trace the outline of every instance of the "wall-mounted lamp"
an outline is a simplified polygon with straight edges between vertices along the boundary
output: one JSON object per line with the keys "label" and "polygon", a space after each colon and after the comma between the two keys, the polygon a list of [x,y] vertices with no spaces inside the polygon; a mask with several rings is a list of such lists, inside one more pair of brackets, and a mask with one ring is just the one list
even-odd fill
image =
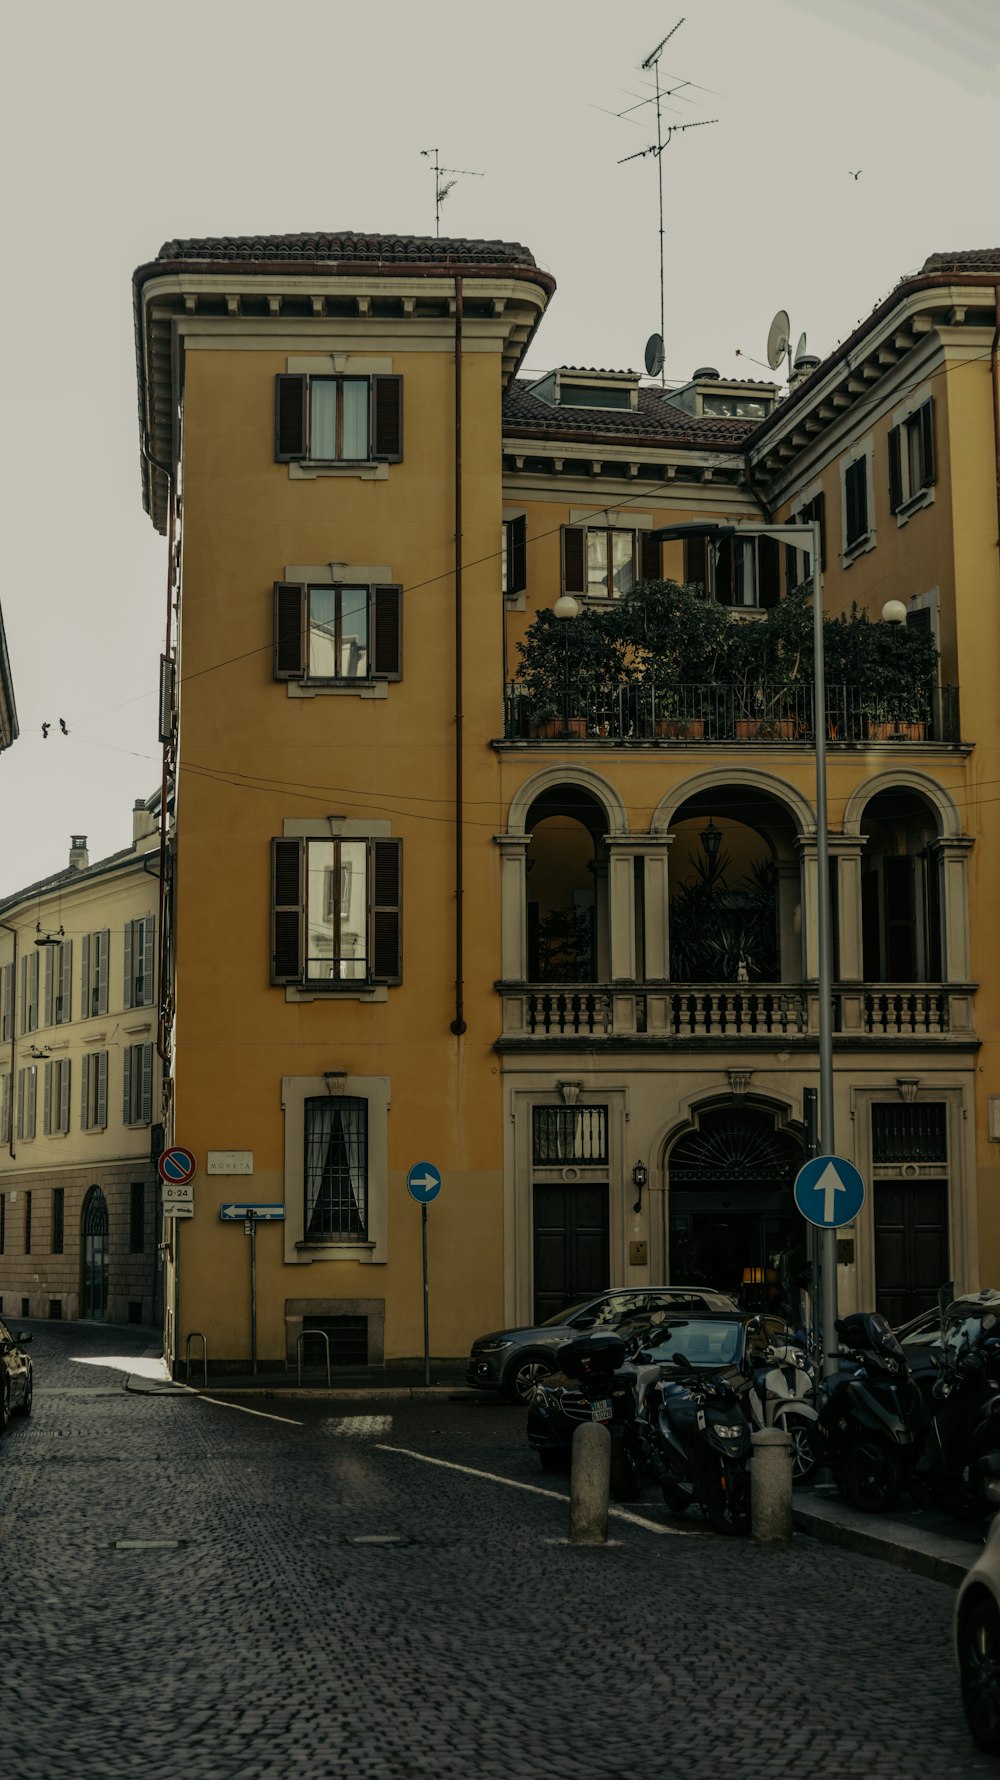
{"label": "wall-mounted lamp", "polygon": [[722,833],[710,817],[706,828],[701,831],[700,838],[707,857],[712,860],[718,853],[722,840]]}
{"label": "wall-mounted lamp", "polygon": [[881,615],[884,622],[897,627],[905,625],[907,618],[907,607],[902,601],[895,599],[889,599],[882,607]]}
{"label": "wall-mounted lamp", "polygon": [[641,1211],[642,1201],[642,1192],[648,1182],[648,1170],[640,1159],[634,1166],[632,1172],[632,1181],[637,1191],[637,1199],[632,1209],[637,1213]]}

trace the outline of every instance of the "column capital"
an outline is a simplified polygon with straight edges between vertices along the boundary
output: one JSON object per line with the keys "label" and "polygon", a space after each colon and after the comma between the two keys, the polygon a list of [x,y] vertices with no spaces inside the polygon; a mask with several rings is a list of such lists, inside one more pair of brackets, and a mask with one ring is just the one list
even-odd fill
{"label": "column capital", "polygon": [[532,838],[530,833],[505,833],[494,833],[494,842],[503,850],[513,853],[519,851],[526,852]]}
{"label": "column capital", "polygon": [[974,838],[966,835],[956,836],[938,837],[930,843],[930,849],[943,858],[952,858],[959,859],[971,850],[974,844]]}
{"label": "column capital", "polygon": [[608,853],[621,855],[629,853],[638,856],[666,852],[673,843],[674,835],[670,834],[650,832],[642,834],[616,835],[604,836],[604,843]]}

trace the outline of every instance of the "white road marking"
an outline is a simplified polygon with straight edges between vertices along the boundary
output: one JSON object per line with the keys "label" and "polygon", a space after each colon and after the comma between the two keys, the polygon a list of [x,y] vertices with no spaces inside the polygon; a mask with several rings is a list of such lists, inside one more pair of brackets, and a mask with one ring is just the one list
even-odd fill
{"label": "white road marking", "polygon": [[[377,1449],[407,1457],[426,1463],[526,1491],[561,1503],[568,1507],[569,1498],[564,1494],[532,1484],[398,1447],[380,1443]],[[647,1519],[628,1510],[615,1506],[610,1506],[609,1516],[660,1535],[685,1537],[694,1535],[694,1529],[685,1529],[666,1525]]]}
{"label": "white road marking", "polygon": [[324,1425],[327,1433],[337,1437],[367,1438],[391,1433],[393,1422],[392,1415],[364,1415],[329,1419]]}
{"label": "white road marking", "polygon": [[257,1410],[241,1405],[223,1401],[206,1396],[202,1393],[195,1393],[202,1401],[210,1403],[216,1406],[223,1407],[266,1419],[270,1419],[290,1425],[304,1426],[304,1423],[294,1418],[288,1418]]}

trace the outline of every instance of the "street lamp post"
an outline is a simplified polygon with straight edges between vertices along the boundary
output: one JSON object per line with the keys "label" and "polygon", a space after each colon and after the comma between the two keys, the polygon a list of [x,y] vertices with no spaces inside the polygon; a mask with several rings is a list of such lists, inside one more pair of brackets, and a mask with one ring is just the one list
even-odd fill
{"label": "street lamp post", "polygon": [[[835,1155],[833,1051],[833,969],[826,751],[826,710],[820,527],[818,520],[772,525],[753,522],[744,525],[684,524],[660,528],[649,534],[657,542],[695,536],[721,540],[726,537],[768,537],[793,546],[808,547],[811,553],[814,654],[814,725],[816,780],[816,809],[819,1033],[818,1038],[819,1088],[819,1155]],[[829,1374],[837,1368],[833,1350],[838,1307],[836,1229],[822,1229],[820,1319],[824,1371]]]}
{"label": "street lamp post", "polygon": [[570,643],[570,622],[579,616],[581,609],[580,602],[571,595],[563,593],[556,601],[553,607],[553,614],[564,625],[564,677],[563,700],[563,731],[567,736],[570,732],[570,676],[569,665]]}

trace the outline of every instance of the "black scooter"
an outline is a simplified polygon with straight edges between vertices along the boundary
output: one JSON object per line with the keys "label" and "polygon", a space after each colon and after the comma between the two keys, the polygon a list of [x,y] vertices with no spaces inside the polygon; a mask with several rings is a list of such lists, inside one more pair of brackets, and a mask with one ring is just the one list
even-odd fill
{"label": "black scooter", "polygon": [[[709,1375],[690,1369],[679,1375],[667,1374],[647,1389],[640,1428],[644,1430],[650,1467],[659,1479],[667,1507],[680,1515],[697,1502],[715,1530],[727,1534],[749,1534],[751,1521],[750,1468],[752,1422],[746,1400],[754,1381],[736,1369]],[[686,1366],[681,1356],[675,1356],[675,1366]]]}
{"label": "black scooter", "polygon": [[938,1375],[932,1391],[932,1414],[919,1463],[909,1485],[910,1494],[918,1505],[935,1505],[961,1520],[976,1520],[996,1511],[1000,1496],[1000,1322],[996,1311],[983,1305],[982,1299],[957,1301],[946,1312],[944,1338],[936,1352]]}
{"label": "black scooter", "polygon": [[640,1499],[642,1483],[642,1454],[636,1422],[636,1396],[633,1376],[619,1372],[626,1358],[626,1345],[617,1335],[609,1334],[584,1336],[557,1349],[557,1358],[561,1371],[578,1384],[582,1395],[590,1407],[590,1419],[606,1426],[611,1439],[610,1490],[616,1501],[631,1502]]}
{"label": "black scooter", "polygon": [[831,1467],[838,1490],[858,1511],[875,1512],[891,1507],[916,1467],[927,1413],[903,1350],[883,1315],[866,1311],[838,1320],[835,1327],[848,1357],[855,1362],[855,1371],[837,1373],[820,1386],[817,1439],[821,1460]]}

